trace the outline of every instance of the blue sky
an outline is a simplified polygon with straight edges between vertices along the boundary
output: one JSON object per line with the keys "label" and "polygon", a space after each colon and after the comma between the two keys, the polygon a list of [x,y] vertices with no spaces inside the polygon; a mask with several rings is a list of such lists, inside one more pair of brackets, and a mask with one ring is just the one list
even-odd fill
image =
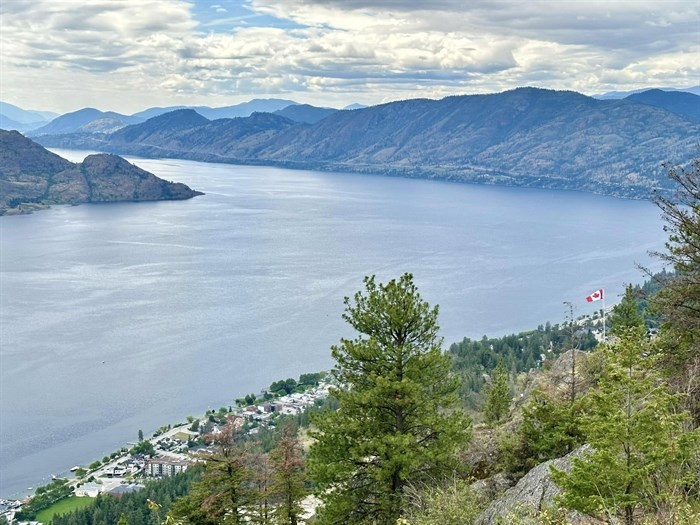
{"label": "blue sky", "polygon": [[440,98],[448,95],[495,92],[526,85],[574,90],[588,94],[652,87],[687,87],[700,84],[700,2],[696,0],[527,0],[433,0],[429,2],[404,0],[6,0],[0,2],[0,99],[26,108],[65,112],[87,107],[130,113],[152,106],[195,104],[222,106],[259,98],[283,98],[321,106],[341,107],[354,102],[371,104],[416,97]]}

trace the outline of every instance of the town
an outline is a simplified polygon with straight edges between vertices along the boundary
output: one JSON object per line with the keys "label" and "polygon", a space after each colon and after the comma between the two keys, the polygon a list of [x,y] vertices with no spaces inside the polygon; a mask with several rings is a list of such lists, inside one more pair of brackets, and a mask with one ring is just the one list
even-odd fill
{"label": "town", "polygon": [[253,436],[266,428],[274,428],[281,416],[300,416],[314,407],[322,404],[328,397],[332,382],[325,372],[309,374],[302,374],[299,380],[290,379],[275,382],[257,395],[252,394],[236,400],[236,406],[222,407],[218,410],[211,409],[199,418],[188,416],[185,423],[164,426],[155,431],[152,437],[144,439],[140,430],[139,441],[91,463],[87,467],[75,466],[70,469],[71,475],[64,478],[55,477],[53,481],[44,487],[39,487],[33,495],[21,500],[0,499],[0,519],[4,518],[9,524],[35,525],[43,522],[23,519],[26,510],[39,511],[66,497],[94,498],[101,494],[108,494],[117,497],[142,489],[146,480],[167,477],[184,471],[202,458],[212,448],[212,440],[207,438],[221,434],[223,426],[230,425],[237,429],[241,436]]}

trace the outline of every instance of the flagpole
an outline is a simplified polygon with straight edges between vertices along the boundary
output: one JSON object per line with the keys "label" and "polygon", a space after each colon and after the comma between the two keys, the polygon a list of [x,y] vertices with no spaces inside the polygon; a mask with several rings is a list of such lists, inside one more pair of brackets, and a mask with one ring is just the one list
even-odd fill
{"label": "flagpole", "polygon": [[605,303],[605,296],[604,289],[602,294],[603,306],[603,343],[607,342],[606,341],[606,321],[605,314],[606,316]]}

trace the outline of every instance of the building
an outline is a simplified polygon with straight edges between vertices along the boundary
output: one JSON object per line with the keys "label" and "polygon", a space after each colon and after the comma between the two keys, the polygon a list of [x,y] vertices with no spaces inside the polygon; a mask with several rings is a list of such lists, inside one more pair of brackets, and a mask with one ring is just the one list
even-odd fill
{"label": "building", "polygon": [[173,475],[186,470],[191,462],[167,457],[156,457],[145,462],[145,475],[149,477],[164,477]]}
{"label": "building", "polygon": [[76,487],[74,494],[80,497],[90,497],[94,498],[104,490],[104,486],[93,482],[89,482],[82,485]]}
{"label": "building", "polygon": [[182,429],[184,430],[180,430],[173,435],[173,439],[183,442],[193,441],[197,439],[200,433],[186,429]]}
{"label": "building", "polygon": [[119,498],[125,494],[135,492],[144,488],[144,485],[136,484],[123,484],[113,488],[107,492],[111,496]]}

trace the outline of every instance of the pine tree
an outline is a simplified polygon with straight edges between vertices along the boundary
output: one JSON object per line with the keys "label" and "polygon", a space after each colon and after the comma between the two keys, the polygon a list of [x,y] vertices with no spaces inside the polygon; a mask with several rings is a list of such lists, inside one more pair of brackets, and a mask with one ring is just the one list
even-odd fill
{"label": "pine tree", "polygon": [[237,429],[230,423],[223,428],[220,434],[210,437],[215,446],[215,452],[201,456],[206,462],[206,469],[202,479],[194,484],[190,493],[176,502],[173,508],[172,516],[184,523],[190,523],[196,525],[237,525],[245,523],[245,511],[252,503],[255,497],[250,485],[251,478],[249,452],[237,441]]}
{"label": "pine tree", "polygon": [[679,410],[679,396],[669,392],[667,384],[661,380],[655,366],[658,359],[642,327],[631,327],[620,331],[617,344],[603,346],[605,362],[598,386],[588,396],[589,412],[583,419],[583,427],[593,451],[587,457],[574,460],[571,472],[554,471],[554,479],[563,489],[562,503],[569,508],[591,514],[605,514],[608,519],[622,518],[627,525],[633,525],[637,511],[641,512],[670,508],[683,498],[683,488],[697,467],[691,467],[691,458],[697,451],[695,434],[684,434],[684,423],[688,414]]}
{"label": "pine tree", "polygon": [[504,436],[500,446],[501,450],[501,463],[512,478],[519,479],[531,469],[545,461],[566,455],[585,442],[585,438],[581,425],[581,416],[586,403],[580,398],[571,403],[570,398],[561,399],[539,390],[534,390],[527,404],[522,408],[522,422],[515,433],[509,432]]}
{"label": "pine tree", "polygon": [[301,501],[307,494],[305,483],[304,458],[301,444],[296,435],[297,431],[290,423],[283,428],[279,445],[270,453],[270,460],[272,472],[272,478],[271,491],[275,498],[276,506],[274,513],[276,525],[298,525],[303,510],[301,506]]}
{"label": "pine tree", "polygon": [[339,410],[322,414],[316,420],[317,429],[312,434],[316,439],[310,450],[309,469],[323,504],[318,513],[318,524],[393,524],[407,509],[405,489],[407,485],[437,478],[451,471],[457,446],[468,441],[471,424],[462,412],[454,410],[458,403],[456,393],[457,383],[450,373],[450,359],[442,352],[437,323],[438,309],[421,300],[411,274],[405,274],[400,279],[377,285],[373,276],[364,279],[366,291],[356,293],[353,300],[345,298],[346,310],[343,317],[360,335],[353,340],[345,339],[331,350],[336,363],[333,374],[341,386],[333,391],[339,402]]}
{"label": "pine tree", "polygon": [[483,411],[485,419],[488,424],[494,424],[500,422],[508,413],[512,398],[508,381],[508,374],[502,361],[500,361],[494,372],[491,386],[487,389],[486,399]]}
{"label": "pine tree", "polygon": [[630,328],[644,328],[644,319],[638,305],[633,286],[629,284],[625,288],[625,293],[622,299],[613,309],[610,319],[611,328],[610,333],[614,335],[620,335]]}
{"label": "pine tree", "polygon": [[652,306],[660,313],[666,345],[673,348],[673,352],[668,352],[665,364],[673,386],[676,390],[688,393],[688,405],[694,418],[695,426],[700,426],[700,157],[696,157],[688,168],[671,168],[668,175],[676,184],[677,190],[673,199],[662,196],[655,199],[666,223],[664,230],[669,233],[666,253],[651,252],[675,270],[673,274],[664,274],[663,287],[652,301]]}
{"label": "pine tree", "polygon": [[250,509],[245,513],[249,523],[256,525],[272,525],[274,508],[273,472],[269,454],[266,454],[258,451],[251,454],[250,463],[251,487],[252,493]]}

